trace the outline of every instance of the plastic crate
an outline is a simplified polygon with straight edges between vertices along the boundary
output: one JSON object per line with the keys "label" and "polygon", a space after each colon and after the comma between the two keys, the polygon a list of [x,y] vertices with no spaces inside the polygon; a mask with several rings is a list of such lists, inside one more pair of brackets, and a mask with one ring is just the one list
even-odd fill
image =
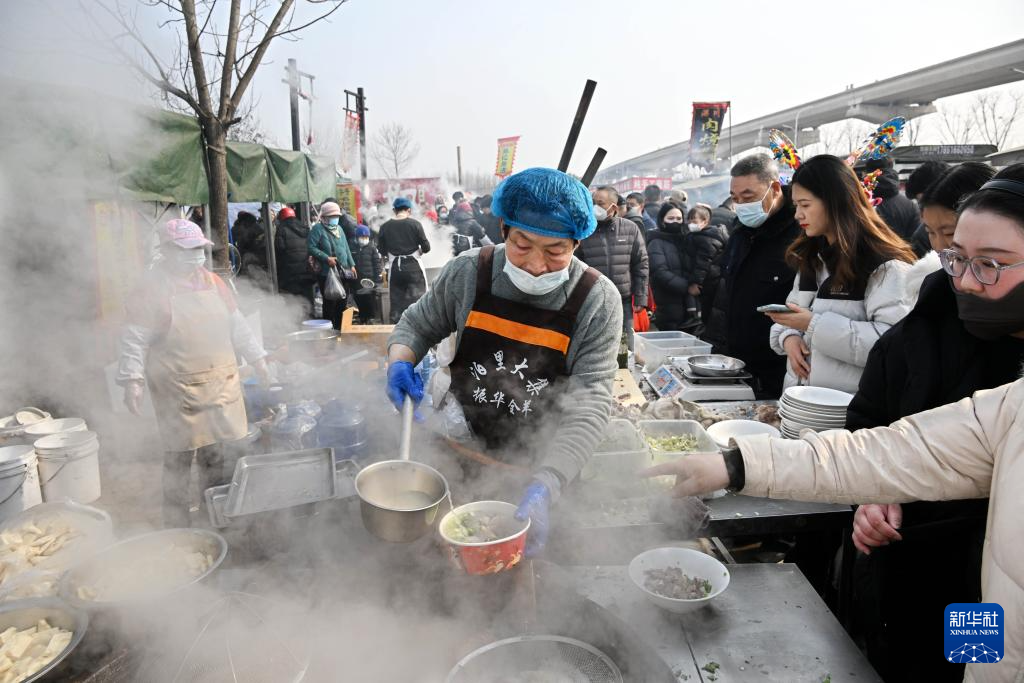
{"label": "plastic crate", "polygon": [[610,420],[607,426],[604,438],[598,445],[581,474],[582,481],[616,481],[625,478],[634,478],[637,472],[651,464],[651,453],[636,427],[628,420],[615,418]]}
{"label": "plastic crate", "polygon": [[645,370],[649,372],[666,363],[669,357],[675,356],[701,355],[711,352],[711,345],[687,333],[676,331],[634,333],[634,358],[636,363],[644,366]]}

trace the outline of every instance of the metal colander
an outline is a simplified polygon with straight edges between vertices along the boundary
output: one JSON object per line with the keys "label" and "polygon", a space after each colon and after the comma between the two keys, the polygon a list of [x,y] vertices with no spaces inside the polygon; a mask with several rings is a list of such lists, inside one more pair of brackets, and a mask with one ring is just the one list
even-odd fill
{"label": "metal colander", "polygon": [[525,635],[498,641],[480,648],[466,656],[449,672],[446,683],[622,683],[623,679],[618,667],[605,654],[588,644],[571,638],[549,635]]}
{"label": "metal colander", "polygon": [[305,677],[309,662],[309,652],[298,645],[299,639],[290,634],[296,632],[297,622],[285,622],[281,616],[281,606],[258,596],[242,593],[231,593],[217,602],[184,653],[166,653],[149,663],[147,680],[171,683],[299,683]]}

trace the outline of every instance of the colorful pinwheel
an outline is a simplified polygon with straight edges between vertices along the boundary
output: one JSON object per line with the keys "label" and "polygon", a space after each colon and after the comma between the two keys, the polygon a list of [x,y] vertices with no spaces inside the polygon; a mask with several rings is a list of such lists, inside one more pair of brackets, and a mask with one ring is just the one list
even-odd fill
{"label": "colorful pinwheel", "polygon": [[882,124],[867,138],[858,151],[850,155],[848,162],[852,165],[861,160],[876,160],[885,157],[898,145],[906,123],[905,117],[897,116]]}
{"label": "colorful pinwheel", "polygon": [[769,146],[776,160],[794,170],[799,168],[801,161],[795,147],[791,141],[782,131],[773,128],[769,132]]}

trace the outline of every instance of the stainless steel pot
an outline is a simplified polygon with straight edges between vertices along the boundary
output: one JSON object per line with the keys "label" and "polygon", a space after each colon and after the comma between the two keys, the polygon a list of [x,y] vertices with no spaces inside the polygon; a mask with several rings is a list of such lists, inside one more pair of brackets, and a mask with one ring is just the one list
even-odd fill
{"label": "stainless steel pot", "polygon": [[340,333],[336,330],[311,329],[288,333],[285,338],[288,348],[289,358],[293,361],[306,361],[325,358],[337,349],[337,342]]}
{"label": "stainless steel pot", "polygon": [[355,479],[355,489],[360,498],[362,520],[365,528],[376,537],[386,541],[399,543],[410,542],[430,533],[439,517],[439,508],[442,502],[449,498],[448,483],[440,472],[424,464],[408,460],[391,460],[373,464],[361,470]]}

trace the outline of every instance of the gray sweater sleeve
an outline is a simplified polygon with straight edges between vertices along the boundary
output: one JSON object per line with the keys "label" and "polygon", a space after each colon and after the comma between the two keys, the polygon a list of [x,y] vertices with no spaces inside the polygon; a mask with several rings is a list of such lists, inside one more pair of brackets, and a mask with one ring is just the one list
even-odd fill
{"label": "gray sweater sleeve", "polygon": [[617,355],[622,332],[622,300],[611,281],[602,276],[588,297],[578,316],[568,354],[570,376],[564,395],[559,399],[563,411],[552,444],[539,460],[540,466],[556,470],[566,483],[575,480],[599,443],[603,439],[611,408],[613,379],[618,368]]}
{"label": "gray sweater sleeve", "polygon": [[[570,376],[559,402],[561,413],[554,437],[538,455],[537,466],[555,471],[565,483],[575,480],[603,435],[609,416],[612,397],[612,383],[617,367],[616,357],[622,332],[622,303],[617,288],[603,275],[591,291],[578,314],[567,354],[567,362]],[[461,334],[475,297],[478,248],[460,254],[446,265],[427,293],[404,313],[389,340],[389,344],[402,344],[412,348],[418,361],[435,345],[456,331]],[[555,310],[563,306],[571,290],[587,266],[574,260],[570,284],[542,297],[528,297],[517,290],[502,272],[504,265],[504,248],[496,250],[492,290],[497,296]]]}

